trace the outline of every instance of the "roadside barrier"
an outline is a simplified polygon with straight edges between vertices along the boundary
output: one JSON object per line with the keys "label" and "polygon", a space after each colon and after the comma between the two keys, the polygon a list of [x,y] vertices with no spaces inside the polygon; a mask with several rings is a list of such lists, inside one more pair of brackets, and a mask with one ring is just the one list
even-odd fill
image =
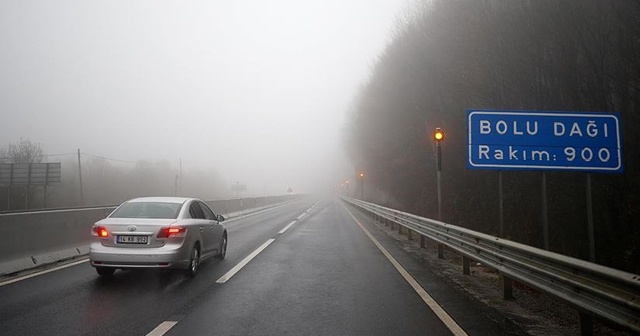
{"label": "roadside barrier", "polygon": [[426,238],[436,241],[439,245],[437,257],[442,258],[442,245],[463,255],[463,274],[468,275],[471,260],[477,261],[500,272],[503,282],[503,298],[508,299],[512,298],[512,279],[552,296],[574,307],[579,312],[581,334],[592,334],[592,317],[625,327],[635,332],[640,332],[640,275],[629,273],[582,260],[562,255],[460,227],[347,197],[342,197],[343,200],[377,220],[394,228],[397,224],[399,232],[406,231],[410,237],[413,231],[420,236],[422,248]]}
{"label": "roadside barrier", "polygon": [[[91,238],[90,231],[93,224],[109,215],[117,207],[114,205],[66,209],[58,209],[31,211],[23,211],[12,213],[0,213],[0,237],[4,237],[0,247],[0,277],[29,269],[88,254]],[[228,218],[249,213],[253,211],[300,198],[300,195],[275,196],[209,201],[205,202],[213,209],[216,214],[220,213]]]}

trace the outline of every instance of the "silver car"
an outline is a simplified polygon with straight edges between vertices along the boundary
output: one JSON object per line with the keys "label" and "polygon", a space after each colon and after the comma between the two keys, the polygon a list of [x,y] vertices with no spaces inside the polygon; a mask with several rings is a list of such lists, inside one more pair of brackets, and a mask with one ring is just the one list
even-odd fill
{"label": "silver car", "polygon": [[216,215],[203,201],[192,198],[165,197],[148,197],[129,200],[120,205],[106,218],[95,223],[91,232],[93,237],[90,247],[89,260],[100,276],[112,275],[116,269],[145,268],[183,269],[189,277],[195,276],[201,262],[211,257],[224,258],[227,250],[227,230],[221,223],[225,218],[221,215]]}

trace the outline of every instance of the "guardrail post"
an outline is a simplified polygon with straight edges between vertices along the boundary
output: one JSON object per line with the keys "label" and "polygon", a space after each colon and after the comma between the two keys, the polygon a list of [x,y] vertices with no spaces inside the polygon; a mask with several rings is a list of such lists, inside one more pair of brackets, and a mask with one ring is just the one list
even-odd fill
{"label": "guardrail post", "polygon": [[438,259],[444,259],[444,245],[440,243],[438,243]]}
{"label": "guardrail post", "polygon": [[412,239],[412,235],[413,231],[411,229],[407,229],[408,240],[411,241]]}
{"label": "guardrail post", "polygon": [[422,248],[426,248],[426,237],[424,235],[420,235],[420,247]]}
{"label": "guardrail post", "polygon": [[513,299],[512,280],[504,275],[505,274],[502,274],[503,290],[503,299],[506,300],[511,300]]}
{"label": "guardrail post", "polygon": [[398,225],[398,233],[401,235],[403,231],[403,229],[402,231],[403,227],[402,225]]}
{"label": "guardrail post", "polygon": [[464,256],[463,256],[462,260],[463,264],[463,275],[470,275],[470,260],[468,257]]}
{"label": "guardrail post", "polygon": [[579,312],[579,331],[580,335],[589,336],[593,335],[593,321],[591,316],[581,312]]}

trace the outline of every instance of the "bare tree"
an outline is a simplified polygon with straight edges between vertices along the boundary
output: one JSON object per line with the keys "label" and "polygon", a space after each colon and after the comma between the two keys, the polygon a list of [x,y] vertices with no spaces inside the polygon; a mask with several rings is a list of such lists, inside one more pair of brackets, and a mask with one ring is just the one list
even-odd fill
{"label": "bare tree", "polygon": [[6,150],[0,148],[0,164],[9,163]]}
{"label": "bare tree", "polygon": [[46,157],[42,148],[42,144],[32,142],[28,139],[24,140],[22,139],[17,144],[8,144],[7,156],[10,163],[41,163]]}

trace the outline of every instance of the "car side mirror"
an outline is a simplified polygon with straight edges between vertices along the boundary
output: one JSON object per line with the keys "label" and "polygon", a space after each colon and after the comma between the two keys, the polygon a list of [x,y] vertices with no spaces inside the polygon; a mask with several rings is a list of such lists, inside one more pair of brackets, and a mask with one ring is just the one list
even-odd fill
{"label": "car side mirror", "polygon": [[225,221],[225,217],[219,214],[215,217],[217,217],[217,221],[220,222],[221,222]]}

